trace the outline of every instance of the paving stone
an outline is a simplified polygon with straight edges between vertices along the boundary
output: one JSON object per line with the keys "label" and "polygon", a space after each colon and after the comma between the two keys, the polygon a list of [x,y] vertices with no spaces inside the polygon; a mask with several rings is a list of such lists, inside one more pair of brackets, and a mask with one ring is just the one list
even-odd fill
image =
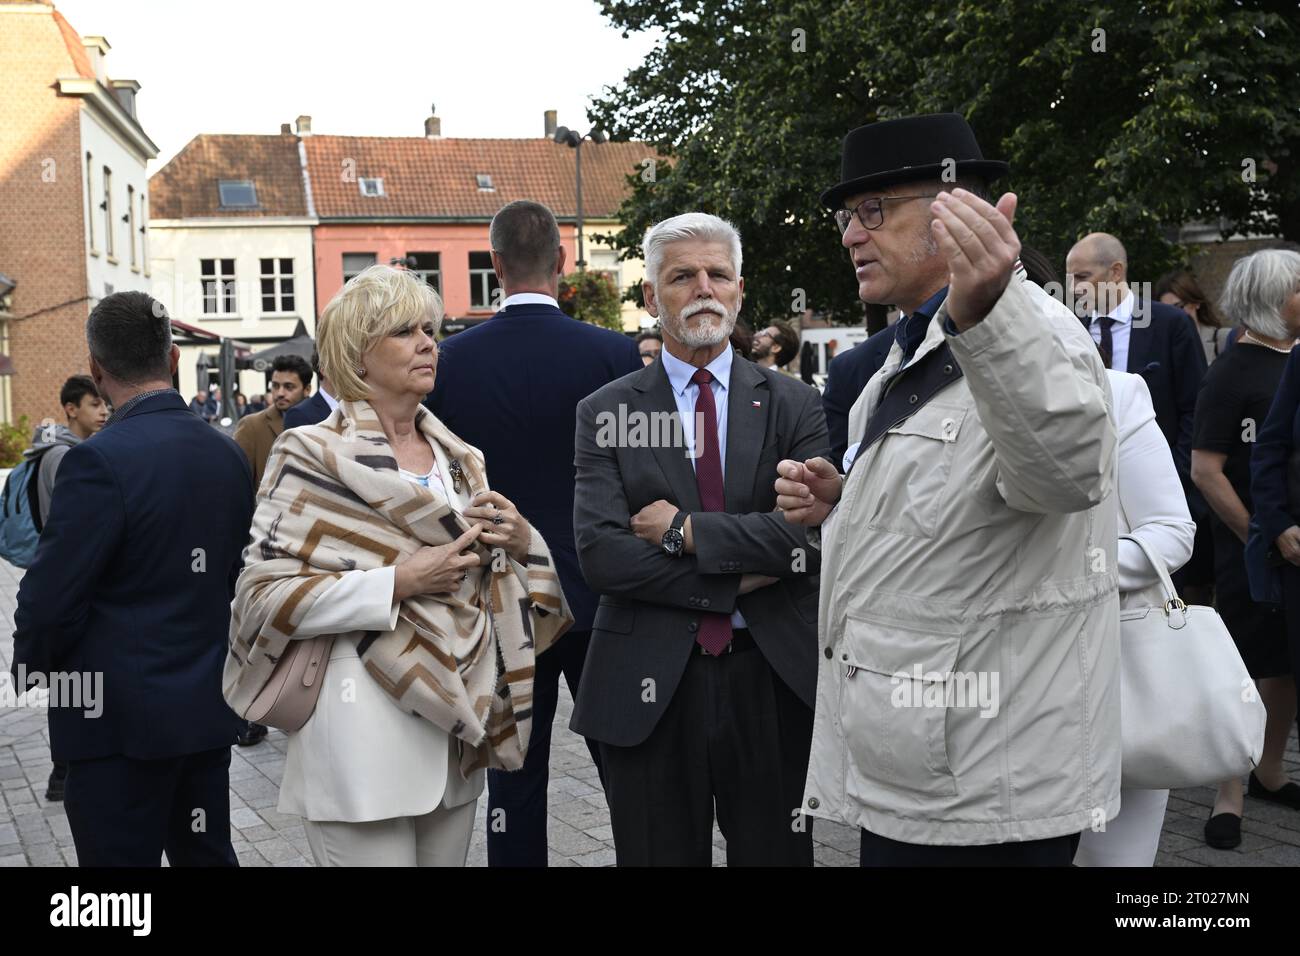
{"label": "paving stone", "polygon": [[265,859],[273,864],[294,859],[300,859],[302,855],[297,848],[284,839],[275,838],[253,844],[255,850]]}
{"label": "paving stone", "polygon": [[0,858],[0,868],[9,867],[25,867],[29,866],[27,857],[22,854],[14,854]]}

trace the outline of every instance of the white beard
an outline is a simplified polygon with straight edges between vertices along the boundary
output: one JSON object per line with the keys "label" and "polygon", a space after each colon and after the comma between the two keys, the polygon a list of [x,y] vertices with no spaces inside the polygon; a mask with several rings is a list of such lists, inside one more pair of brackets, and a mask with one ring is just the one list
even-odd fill
{"label": "white beard", "polygon": [[[720,301],[712,298],[693,302],[683,308],[679,315],[670,317],[665,314],[663,322],[666,331],[684,345],[692,349],[713,347],[728,339],[735,325],[737,314],[723,305]],[[711,315],[708,321],[703,320],[693,325],[688,325],[686,320],[703,311],[714,311],[722,315]]]}

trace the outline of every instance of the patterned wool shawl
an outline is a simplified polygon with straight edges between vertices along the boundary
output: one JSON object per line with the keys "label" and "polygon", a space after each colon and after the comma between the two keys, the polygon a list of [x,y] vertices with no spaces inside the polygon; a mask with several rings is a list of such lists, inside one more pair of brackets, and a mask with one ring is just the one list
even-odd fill
{"label": "patterned wool shawl", "polygon": [[[426,546],[446,545],[470,527],[445,499],[437,483],[429,489],[401,477],[392,448],[372,408],[366,401],[344,402],[320,425],[287,430],[276,440],[269,457],[232,610],[230,651],[222,680],[225,697],[236,713],[244,713],[265,684],[312,604],[346,571],[386,567]],[[417,596],[403,600],[393,632],[351,632],[342,636],[356,639],[365,670],[405,711],[421,716],[466,743],[460,764],[465,774],[483,767],[520,768],[530,739],[535,659],[573,623],[546,544],[534,528],[525,566],[478,546],[488,563],[470,570],[469,585],[454,593]],[[431,412],[419,407],[415,425],[456,461],[472,495],[488,489],[482,454],[453,435]]]}

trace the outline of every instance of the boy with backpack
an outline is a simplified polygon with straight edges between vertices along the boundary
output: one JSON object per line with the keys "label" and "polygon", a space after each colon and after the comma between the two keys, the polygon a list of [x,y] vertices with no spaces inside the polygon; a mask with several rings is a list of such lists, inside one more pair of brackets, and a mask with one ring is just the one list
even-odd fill
{"label": "boy with backpack", "polygon": [[[70,448],[101,430],[109,416],[109,409],[89,375],[76,375],[67,379],[60,392],[60,400],[67,422],[66,426],[47,421],[36,427],[32,447],[24,452],[24,461],[10,474],[3,491],[3,522],[0,526],[0,555],[17,566],[27,568],[32,563],[40,533],[48,517],[60,463]],[[68,765],[55,761],[44,797],[50,801],[62,801]]]}

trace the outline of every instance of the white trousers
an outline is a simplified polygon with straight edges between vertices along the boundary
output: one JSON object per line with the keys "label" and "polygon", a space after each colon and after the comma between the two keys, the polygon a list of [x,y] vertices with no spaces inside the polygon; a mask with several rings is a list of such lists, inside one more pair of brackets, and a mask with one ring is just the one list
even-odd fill
{"label": "white trousers", "polygon": [[477,799],[450,809],[441,803],[434,811],[420,816],[395,818],[366,822],[305,821],[305,832],[316,865],[323,867],[363,867],[374,866],[397,867],[461,867],[465,865],[474,822],[477,803]]}
{"label": "white trousers", "polygon": [[1159,844],[1169,791],[1165,790],[1142,790],[1121,788],[1121,812],[1107,824],[1104,831],[1083,830],[1073,864],[1082,867],[1153,867]]}

